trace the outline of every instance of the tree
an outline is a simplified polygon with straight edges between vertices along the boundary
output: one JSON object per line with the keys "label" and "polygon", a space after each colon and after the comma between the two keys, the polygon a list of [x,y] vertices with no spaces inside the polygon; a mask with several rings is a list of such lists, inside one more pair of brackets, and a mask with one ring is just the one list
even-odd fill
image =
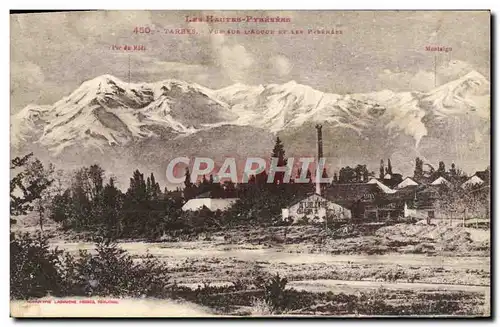
{"label": "tree", "polygon": [[27,163],[26,168],[26,173],[25,178],[28,184],[37,183],[41,183],[47,186],[44,189],[40,190],[38,198],[34,202],[34,209],[38,214],[38,219],[41,233],[43,233],[43,229],[45,220],[46,211],[50,208],[51,200],[54,194],[51,186],[54,180],[53,175],[55,168],[51,163],[46,169],[40,160],[36,159]]}
{"label": "tree", "polygon": [[146,184],[146,191],[147,197],[148,199],[152,197],[152,190],[151,181],[150,177],[147,177]]}
{"label": "tree", "polygon": [[53,220],[57,222],[61,222],[64,228],[69,228],[75,219],[74,220],[75,215],[74,204],[71,194],[71,189],[68,189],[61,194],[56,194],[53,199],[51,204],[50,217]]}
{"label": "tree", "polygon": [[422,178],[423,176],[423,160],[421,160],[418,156],[415,161],[414,179],[418,180]]}
{"label": "tree", "polygon": [[[325,167],[324,169],[323,167],[322,176],[320,176],[324,179],[327,179],[329,177],[327,172]],[[327,188],[329,184],[325,182],[324,182],[320,185],[323,192],[326,188]]]}
{"label": "tree", "polygon": [[384,173],[384,162],[382,158],[380,162],[379,177],[381,179],[383,179],[385,174]]}
{"label": "tree", "polygon": [[103,201],[103,221],[105,221],[106,231],[105,233],[106,239],[115,240],[119,236],[121,232],[120,219],[120,214],[122,207],[122,194],[120,190],[118,190],[114,184],[114,179],[110,177],[108,184],[104,187],[102,197]]}
{"label": "tree", "polygon": [[367,168],[366,165],[363,165],[359,164],[354,168],[356,177],[355,178],[355,182],[359,183],[360,182],[364,181],[366,182],[368,178],[368,175],[369,173]]}
{"label": "tree", "polygon": [[392,168],[391,161],[392,160],[388,159],[387,168],[387,173],[391,175],[393,174]]}
{"label": "tree", "polygon": [[452,177],[456,177],[457,175],[457,170],[455,164],[456,163],[452,163],[449,172]]}
{"label": "tree", "polygon": [[144,179],[144,174],[142,174],[139,170],[135,170],[131,179],[130,177],[130,185],[126,193],[136,200],[143,200],[147,199],[147,191],[146,193],[147,188],[146,183]]}
{"label": "tree", "polygon": [[161,196],[161,190],[158,182],[156,182],[153,172],[150,176],[151,190],[151,197],[152,199],[156,199]]}
{"label": "tree", "polygon": [[342,167],[339,171],[339,183],[356,183],[357,181],[357,179],[356,170],[348,166],[346,167]]}
{"label": "tree", "polygon": [[[284,146],[282,142],[278,136],[276,140],[274,147],[272,151],[271,158],[277,158],[277,167],[283,167],[287,165],[287,158],[285,157],[285,153]],[[273,182],[275,184],[282,184],[284,179],[285,173],[286,172],[276,172],[274,176],[275,176]]]}
{"label": "tree", "polygon": [[55,186],[53,195],[51,196],[50,217],[54,220],[63,223],[63,227],[68,228],[73,228],[77,230],[89,230],[96,231],[100,226],[105,225],[106,218],[103,212],[105,211],[105,204],[102,197],[104,189],[104,170],[98,165],[94,165],[87,167],[83,167],[75,171],[72,176],[70,182],[70,186],[65,191],[59,186]]}
{"label": "tree", "polygon": [[441,161],[440,160],[439,165],[437,172],[442,175],[441,176],[445,174],[446,172],[446,170],[445,165],[443,161]]}
{"label": "tree", "polygon": [[[23,157],[16,157],[11,160],[10,170],[17,174],[10,180],[10,212],[12,216],[23,215],[34,209],[33,204],[34,201],[41,198],[44,190],[50,186],[52,182],[45,174],[39,174],[32,170],[36,166],[39,170],[41,165],[43,172],[43,166],[36,158],[34,162],[38,162],[35,166],[31,163],[32,153],[31,153]],[[11,224],[16,222],[12,219],[11,219]],[[31,171],[27,168],[31,166]]]}
{"label": "tree", "polygon": [[223,184],[224,196],[226,198],[233,198],[237,197],[237,191],[234,183],[230,180],[226,180]]}
{"label": "tree", "polygon": [[272,151],[271,157],[274,158],[278,158],[278,166],[283,166],[287,164],[287,160],[285,156],[285,152],[283,143],[279,137],[277,137],[275,143],[275,145]]}
{"label": "tree", "polygon": [[92,215],[92,200],[87,178],[88,169],[85,167],[76,171],[73,176],[71,183],[72,215],[68,224],[78,230],[82,229],[86,229],[91,225]]}
{"label": "tree", "polygon": [[490,218],[490,190],[489,186],[483,184],[481,185],[477,184],[468,186],[464,191],[461,200],[465,202],[467,209],[467,218],[471,217],[472,218]]}
{"label": "tree", "polygon": [[148,211],[147,202],[149,199],[147,192],[146,182],[144,179],[144,175],[138,170],[133,172],[133,176],[130,180],[130,185],[125,195],[123,215],[123,232],[128,235],[138,236],[143,233],[145,226],[145,222],[147,219]]}
{"label": "tree", "polygon": [[87,178],[89,186],[89,192],[91,196],[91,199],[94,200],[100,195],[103,189],[104,185],[104,171],[99,165],[95,164],[90,166],[88,170],[88,174]]}
{"label": "tree", "polygon": [[367,182],[369,178],[369,174],[370,176],[368,169],[367,170],[365,165],[365,170],[363,172],[363,181]]}
{"label": "tree", "polygon": [[196,191],[197,187],[191,182],[191,178],[189,169],[187,168],[186,167],[184,185],[185,185],[184,189],[183,194],[185,201],[186,201],[196,196]]}
{"label": "tree", "polygon": [[192,186],[193,185],[191,181],[191,178],[189,168],[186,168],[185,173],[185,178],[184,182],[185,188],[188,188]]}

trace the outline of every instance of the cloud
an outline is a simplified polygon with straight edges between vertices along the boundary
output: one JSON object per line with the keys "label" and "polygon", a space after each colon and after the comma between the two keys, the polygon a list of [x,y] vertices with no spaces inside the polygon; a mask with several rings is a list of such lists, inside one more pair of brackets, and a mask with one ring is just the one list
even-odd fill
{"label": "cloud", "polygon": [[255,61],[253,54],[246,49],[242,44],[233,42],[233,43],[223,34],[214,32],[215,28],[206,23],[189,23],[188,26],[197,30],[198,34],[198,38],[206,42],[208,35],[208,40],[213,60],[213,64],[221,69],[223,74],[232,82],[245,82]]}
{"label": "cloud", "polygon": [[11,84],[12,106],[14,110],[19,108],[30,102],[36,102],[40,97],[41,92],[40,91],[43,86],[45,79],[43,72],[39,66],[30,61],[17,62],[13,61],[10,68],[11,74]]}
{"label": "cloud", "polygon": [[400,90],[409,88],[409,82],[413,75],[408,72],[401,72],[393,71],[389,69],[384,69],[379,75],[378,73],[378,78],[383,88],[399,91]]}
{"label": "cloud", "polygon": [[155,61],[142,65],[141,69],[141,73],[145,73],[150,76],[157,76],[160,78],[171,78],[194,82],[204,85],[210,80],[210,76],[214,76],[214,74],[208,66],[193,64],[188,64],[177,62]]}
{"label": "cloud", "polygon": [[427,91],[435,87],[435,85],[439,83],[439,77],[438,77],[437,81],[434,73],[422,70],[419,70],[417,73],[412,76],[411,77],[409,81],[409,86],[410,90]]}
{"label": "cloud", "polygon": [[[323,91],[340,93],[351,92],[361,93],[387,88],[397,91],[419,90],[424,91],[434,87],[434,56],[416,51],[414,45],[442,44],[435,38],[439,35],[454,51],[439,58],[464,58],[480,72],[489,77],[489,42],[488,17],[483,14],[479,17],[455,13],[417,13],[381,14],[375,21],[370,13],[345,13],[341,15],[318,12],[261,12],[262,15],[274,15],[293,18],[289,28],[307,28],[312,21],[330,22],[332,26],[356,26],[359,33],[348,34],[336,39],[323,37],[303,38],[292,44],[288,38],[274,37],[255,37],[209,33],[213,29],[227,30],[228,24],[185,23],[184,15],[203,16],[209,14],[217,16],[256,15],[256,12],[142,11],[93,11],[11,15],[11,61],[19,63],[31,62],[39,67],[30,66],[13,69],[13,85],[24,87],[28,84],[36,87],[25,93],[17,91],[13,103],[58,99],[84,80],[106,73],[127,79],[130,55],[131,59],[131,80],[136,81],[151,81],[174,78],[195,82],[211,88],[219,88],[237,82],[252,84],[282,83],[292,79]],[[470,68],[467,63],[456,61],[441,66],[438,72],[438,84],[454,78]],[[112,44],[144,44],[148,50],[140,53],[123,53],[111,49]],[[187,28],[196,28],[197,35],[178,35],[159,33],[165,28]],[[132,33],[135,26],[150,26],[158,32],[153,35]],[[455,28],[458,21],[467,21],[475,33],[468,33]],[[249,28],[255,24],[230,24],[236,28]],[[441,29],[436,33],[436,22],[440,19],[444,20]],[[277,28],[276,24],[263,24],[261,28]],[[149,56],[149,61],[141,60],[141,56]],[[367,40],[366,33],[372,35]],[[383,68],[391,68],[383,73]]]}
{"label": "cloud", "polygon": [[193,64],[188,64],[177,62],[155,61],[156,62],[151,62],[148,66],[140,68],[143,70],[150,73],[169,72],[192,73],[194,72],[197,73],[203,72],[207,70],[205,66]]}
{"label": "cloud", "polygon": [[11,67],[12,87],[30,87],[37,86],[41,85],[44,81],[44,75],[40,67],[34,63],[30,61],[25,61],[21,62],[12,62]]}
{"label": "cloud", "polygon": [[443,83],[445,83],[458,78],[465,75],[475,69],[468,63],[463,61],[457,60],[452,60],[438,67],[437,72],[440,79]]}
{"label": "cloud", "polygon": [[383,72],[378,75],[379,80],[381,83],[383,88],[390,89],[396,91],[418,91],[425,92],[430,90],[435,87],[436,83],[438,84],[439,78],[436,82],[434,73],[423,70],[419,70],[415,73],[409,72],[394,72],[386,68]]}
{"label": "cloud", "polygon": [[293,66],[287,57],[283,55],[277,55],[270,58],[270,64],[273,70],[281,77],[288,75],[292,69]]}
{"label": "cloud", "polygon": [[248,52],[244,46],[240,45],[232,45],[226,46],[225,44],[220,50],[218,60],[219,65],[224,71],[227,76],[234,82],[244,82],[248,73],[250,68],[254,62],[253,56]]}
{"label": "cloud", "polygon": [[389,69],[384,69],[378,76],[379,82],[381,83],[382,87],[396,91],[418,91],[425,92],[430,90],[437,86],[441,85],[461,77],[473,70],[473,67],[469,64],[465,62],[457,60],[452,60],[441,65],[437,68],[435,74],[433,71],[419,70],[415,72],[396,71],[392,71]]}
{"label": "cloud", "polygon": [[99,38],[108,37],[111,39],[116,35],[123,33],[128,36],[134,36],[133,31],[134,27],[147,26],[152,27],[151,13],[147,11],[103,11],[79,13],[67,13],[65,17],[68,23],[73,27],[76,34],[85,38],[98,36]]}

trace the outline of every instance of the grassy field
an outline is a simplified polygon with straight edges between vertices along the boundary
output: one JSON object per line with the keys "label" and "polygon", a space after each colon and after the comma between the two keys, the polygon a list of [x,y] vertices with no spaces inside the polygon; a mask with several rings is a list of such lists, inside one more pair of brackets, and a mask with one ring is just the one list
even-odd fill
{"label": "grassy field", "polygon": [[[122,240],[119,245],[138,261],[146,254],[151,254],[167,264],[171,281],[185,300],[195,303],[218,315],[259,315],[276,314],[263,302],[257,281],[269,280],[275,273],[286,277],[290,302],[281,314],[298,315],[342,315],[350,316],[377,315],[489,315],[490,255],[489,230],[442,225],[430,226],[423,224],[397,224],[390,226],[348,226],[328,231],[318,226],[267,227],[250,227],[185,236],[181,239],[164,238],[162,242],[142,242]],[[87,242],[77,242],[65,238],[61,234],[49,231],[52,236],[51,245],[75,254],[82,249],[93,250],[94,244]]]}

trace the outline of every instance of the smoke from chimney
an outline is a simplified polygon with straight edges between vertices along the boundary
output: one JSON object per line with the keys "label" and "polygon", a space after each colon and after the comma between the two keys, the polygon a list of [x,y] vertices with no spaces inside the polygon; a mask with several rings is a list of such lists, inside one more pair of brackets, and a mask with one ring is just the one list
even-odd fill
{"label": "smoke from chimney", "polygon": [[318,166],[320,161],[323,156],[323,150],[322,131],[322,127],[321,123],[316,125],[317,133],[317,154],[318,156],[316,166],[317,167],[316,172],[316,194],[321,195],[321,191],[320,178],[322,174],[323,173],[319,171]]}

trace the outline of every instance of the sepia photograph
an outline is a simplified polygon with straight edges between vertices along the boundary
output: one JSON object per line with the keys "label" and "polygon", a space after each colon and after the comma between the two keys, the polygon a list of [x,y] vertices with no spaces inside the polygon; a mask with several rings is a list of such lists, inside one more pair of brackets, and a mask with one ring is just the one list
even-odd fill
{"label": "sepia photograph", "polygon": [[492,316],[491,223],[491,12],[487,10],[438,11],[232,10],[107,10],[97,11],[10,12],[10,316],[16,318],[102,317],[323,318],[487,318]]}

